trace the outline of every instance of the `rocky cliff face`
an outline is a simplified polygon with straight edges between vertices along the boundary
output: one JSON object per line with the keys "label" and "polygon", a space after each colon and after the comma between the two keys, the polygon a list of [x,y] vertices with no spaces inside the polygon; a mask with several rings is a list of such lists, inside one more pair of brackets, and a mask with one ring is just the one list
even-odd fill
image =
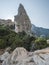
{"label": "rocky cliff face", "polygon": [[14,21],[13,23],[12,20],[8,19],[9,20],[1,19],[0,20],[0,25],[4,25],[5,26],[10,25],[8,26],[14,25]]}
{"label": "rocky cliff face", "polygon": [[14,17],[15,25],[15,30],[16,32],[20,32],[24,31],[28,33],[29,32],[31,31],[31,23],[29,18],[22,4],[20,4],[18,10],[18,14]]}
{"label": "rocky cliff face", "polygon": [[[0,57],[0,60],[2,59],[3,61],[2,65],[49,65],[49,48],[43,49],[42,50],[38,50],[34,52],[28,52],[28,51],[26,51],[26,49],[20,47],[17,48],[10,54],[6,52],[6,53],[3,54],[2,56]],[[6,54],[6,55],[5,55]],[[8,56],[7,55],[8,55]],[[5,56],[5,57],[4,56]]]}

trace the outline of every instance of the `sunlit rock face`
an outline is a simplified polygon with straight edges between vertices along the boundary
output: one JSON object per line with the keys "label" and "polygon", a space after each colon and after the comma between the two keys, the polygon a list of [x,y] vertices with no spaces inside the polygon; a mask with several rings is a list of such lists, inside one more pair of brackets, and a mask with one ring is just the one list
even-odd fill
{"label": "sunlit rock face", "polygon": [[20,32],[25,31],[26,33],[30,33],[31,29],[31,23],[29,18],[22,4],[20,4],[18,10],[18,14],[14,17],[15,25],[15,30],[16,32]]}
{"label": "sunlit rock face", "polygon": [[3,62],[2,65],[49,65],[49,48],[35,51],[36,52],[31,52],[25,51],[27,50],[21,47],[19,47],[15,49]]}

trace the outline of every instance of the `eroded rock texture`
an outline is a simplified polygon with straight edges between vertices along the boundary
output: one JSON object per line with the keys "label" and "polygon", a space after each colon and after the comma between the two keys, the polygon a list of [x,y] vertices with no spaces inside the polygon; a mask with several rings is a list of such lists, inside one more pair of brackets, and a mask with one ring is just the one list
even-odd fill
{"label": "eroded rock texture", "polygon": [[26,33],[30,33],[31,31],[31,23],[29,18],[22,4],[20,4],[18,10],[18,14],[14,17],[15,25],[15,30],[16,32],[20,32],[25,31]]}
{"label": "eroded rock texture", "polygon": [[[7,58],[5,58],[2,64],[3,65],[49,65],[49,48],[44,49],[35,51],[36,52],[31,52],[25,51],[27,50],[21,47],[16,48],[11,54],[8,54]],[[3,53],[2,57],[4,55]]]}

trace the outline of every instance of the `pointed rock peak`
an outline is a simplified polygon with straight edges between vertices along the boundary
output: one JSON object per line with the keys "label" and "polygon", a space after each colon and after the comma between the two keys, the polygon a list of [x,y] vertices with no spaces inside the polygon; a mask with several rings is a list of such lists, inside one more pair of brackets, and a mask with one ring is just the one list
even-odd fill
{"label": "pointed rock peak", "polygon": [[20,8],[24,8],[22,4],[20,2],[19,6]]}
{"label": "pointed rock peak", "polygon": [[20,3],[18,10],[18,14],[25,13],[26,13],[26,12],[23,5],[21,4]]}

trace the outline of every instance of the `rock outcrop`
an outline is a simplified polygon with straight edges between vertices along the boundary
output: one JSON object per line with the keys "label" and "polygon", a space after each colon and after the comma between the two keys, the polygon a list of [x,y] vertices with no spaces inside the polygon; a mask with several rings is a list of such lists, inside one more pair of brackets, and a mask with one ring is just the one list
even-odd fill
{"label": "rock outcrop", "polygon": [[10,26],[13,25],[14,27],[14,22],[10,19],[4,20],[6,19],[0,19],[0,25],[8,26],[6,25]]}
{"label": "rock outcrop", "polygon": [[7,59],[7,58],[10,54],[7,52],[4,53],[4,54],[0,56],[0,60],[3,61],[6,59]]}
{"label": "rock outcrop", "polygon": [[[21,47],[19,47],[15,49],[3,62],[2,65],[49,65],[49,48],[44,49],[35,51],[36,52],[31,52],[25,51],[27,50]],[[4,54],[3,53],[3,55],[4,55]]]}
{"label": "rock outcrop", "polygon": [[22,4],[20,4],[18,10],[18,14],[14,17],[15,25],[15,30],[16,32],[20,32],[25,31],[26,33],[30,33],[31,29],[31,23],[29,18]]}

